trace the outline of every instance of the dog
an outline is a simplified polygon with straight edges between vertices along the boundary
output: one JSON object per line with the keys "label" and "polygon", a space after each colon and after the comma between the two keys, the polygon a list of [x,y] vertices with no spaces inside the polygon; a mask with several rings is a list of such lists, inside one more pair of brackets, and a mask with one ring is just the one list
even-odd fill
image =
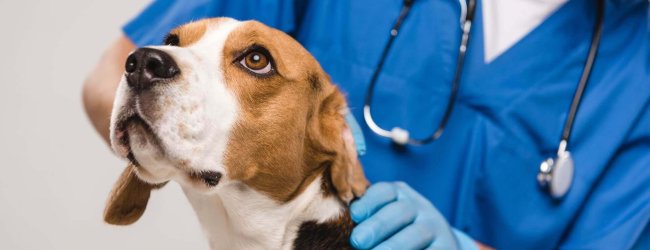
{"label": "dog", "polygon": [[353,226],[347,206],[351,200],[362,195],[369,184],[363,173],[355,148],[354,140],[345,119],[347,104],[344,96],[314,58],[294,39],[282,32],[255,21],[240,21],[228,18],[212,18],[185,24],[171,31],[165,39],[164,45],[139,48],[128,56],[124,74],[118,87],[111,118],[110,137],[113,151],[130,162],[116,183],[109,197],[103,218],[108,224],[127,225],[138,220],[144,212],[151,192],[171,180],[179,183],[193,208],[212,249],[350,249],[349,238]]}

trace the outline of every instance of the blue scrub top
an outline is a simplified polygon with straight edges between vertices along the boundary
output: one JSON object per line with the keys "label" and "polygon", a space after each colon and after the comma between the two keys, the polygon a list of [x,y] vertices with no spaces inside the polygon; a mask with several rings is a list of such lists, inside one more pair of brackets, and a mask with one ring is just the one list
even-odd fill
{"label": "blue scrub top", "polygon": [[[648,1],[607,1],[602,40],[592,75],[575,122],[569,147],[576,164],[574,183],[563,201],[554,201],[537,186],[536,176],[541,161],[555,154],[568,109],[587,56],[596,10],[592,0],[573,0],[566,3],[539,26],[508,50],[490,63],[484,62],[482,12],[479,2],[457,101],[446,130],[439,140],[426,146],[398,149],[363,126],[367,144],[367,154],[360,159],[371,182],[403,180],[425,195],[445,216],[452,225],[479,241],[497,248],[532,249],[564,248],[569,249],[623,249],[648,246],[650,209],[650,39]],[[350,107],[357,119],[362,121],[362,109],[368,83],[402,4],[402,0],[311,1],[218,0],[184,1],[160,0],[153,3],[123,28],[125,33],[138,46],[159,44],[166,33],[175,26],[205,17],[228,16],[243,20],[256,19],[291,34],[316,57],[335,82],[348,93]],[[457,0],[417,0],[392,48],[375,88],[373,112],[376,121],[385,128],[397,126],[409,129],[414,136],[423,137],[433,132],[442,116],[448,99],[460,40],[459,9]]]}

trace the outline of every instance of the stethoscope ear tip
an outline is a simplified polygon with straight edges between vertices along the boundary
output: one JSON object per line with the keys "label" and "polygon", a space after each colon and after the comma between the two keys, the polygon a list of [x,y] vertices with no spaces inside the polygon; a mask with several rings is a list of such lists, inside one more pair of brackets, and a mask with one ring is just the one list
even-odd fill
{"label": "stethoscope ear tip", "polygon": [[409,133],[408,131],[398,127],[394,127],[390,132],[391,138],[394,143],[398,145],[404,146],[408,144],[409,142]]}

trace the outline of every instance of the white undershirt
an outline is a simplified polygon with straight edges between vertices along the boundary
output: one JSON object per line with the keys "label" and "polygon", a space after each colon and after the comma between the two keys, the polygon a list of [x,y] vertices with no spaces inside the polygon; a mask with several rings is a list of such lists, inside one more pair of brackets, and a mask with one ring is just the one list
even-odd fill
{"label": "white undershirt", "polygon": [[515,44],[541,23],[564,3],[569,0],[482,0],[483,12],[483,18],[485,62],[489,63]]}

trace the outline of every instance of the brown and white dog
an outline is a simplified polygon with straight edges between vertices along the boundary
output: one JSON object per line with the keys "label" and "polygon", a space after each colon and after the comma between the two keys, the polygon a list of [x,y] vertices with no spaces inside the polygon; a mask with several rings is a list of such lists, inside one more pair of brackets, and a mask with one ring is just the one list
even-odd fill
{"label": "brown and white dog", "polygon": [[213,249],[336,249],[349,248],[348,239],[353,226],[346,207],[350,200],[363,194],[368,184],[357,158],[353,140],[344,119],[347,106],[344,96],[333,84],[313,57],[297,42],[286,34],[254,21],[242,22],[226,18],[214,18],[187,24],[173,30],[167,37],[164,45],[137,49],[127,59],[126,72],[118,88],[111,120],[111,143],[114,151],[131,162],[115,185],[104,214],[105,220],[110,224],[126,225],[135,222],[144,212],[151,191],[172,180],[180,184],[193,207]]}

